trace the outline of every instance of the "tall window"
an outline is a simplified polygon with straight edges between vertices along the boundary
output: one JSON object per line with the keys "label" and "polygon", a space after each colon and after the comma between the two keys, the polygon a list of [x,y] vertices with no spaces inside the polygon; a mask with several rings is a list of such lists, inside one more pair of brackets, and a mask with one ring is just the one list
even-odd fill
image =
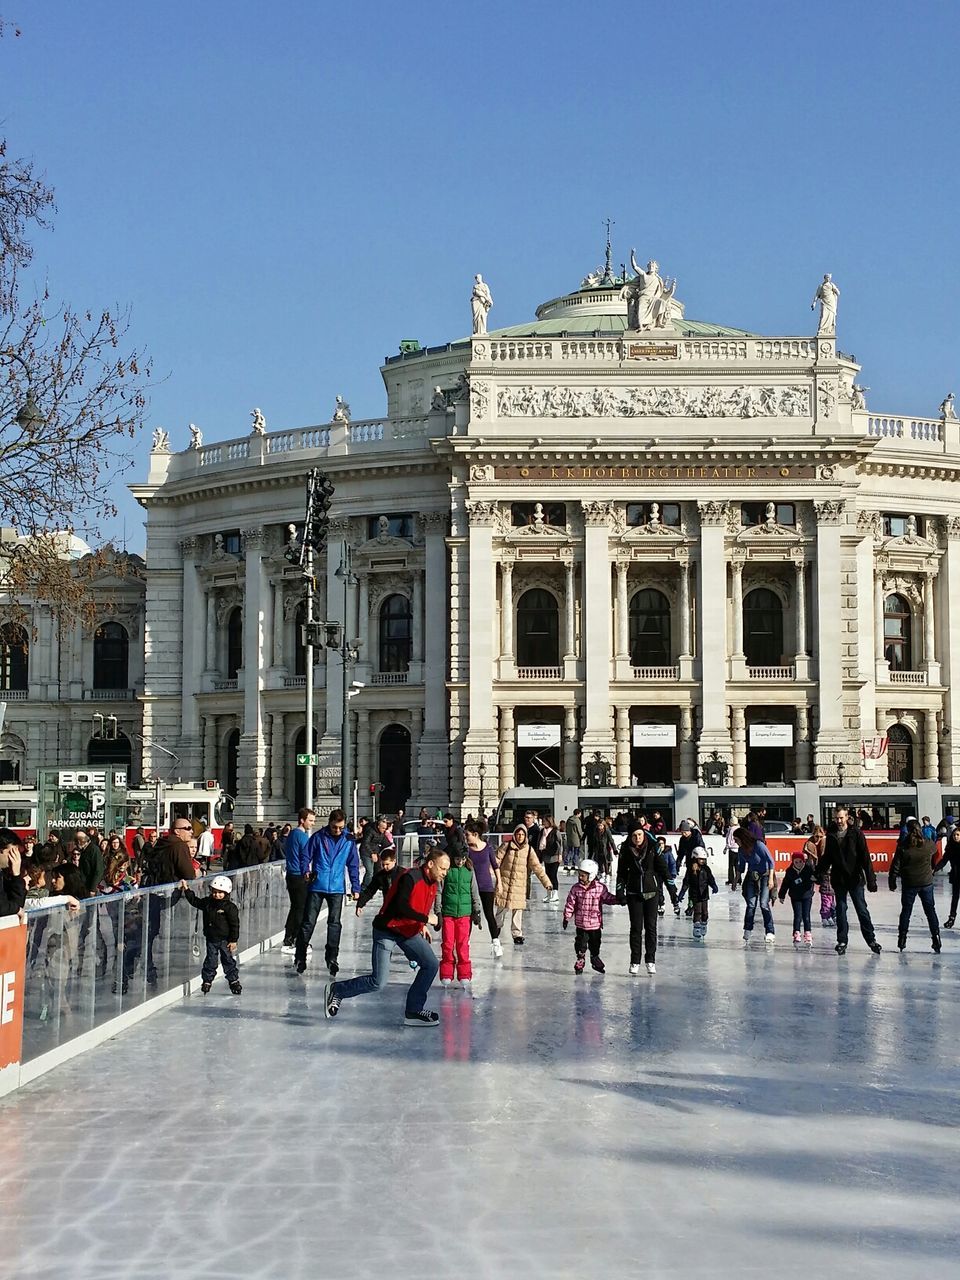
{"label": "tall window", "polygon": [[679,528],[681,523],[681,513],[680,504],[668,502],[663,504],[647,503],[628,503],[626,507],[626,521],[629,526],[636,527],[648,524],[655,515],[661,525],[669,527]]}
{"label": "tall window", "polygon": [[629,643],[630,661],[633,666],[665,666],[671,663],[671,619],[669,602],[661,592],[653,589],[644,589],[635,593],[630,602],[629,611]]}
{"label": "tall window", "polygon": [[517,665],[523,667],[549,666],[556,667],[560,665],[559,650],[559,607],[556,599],[547,589],[530,589],[521,595],[517,604],[516,626],[517,646]]}
{"label": "tall window", "polygon": [[5,623],[0,630],[0,692],[26,691],[28,687],[28,664],[29,644],[26,630],[20,625],[13,623]]}
{"label": "tall window", "polygon": [[[384,533],[391,537],[404,539],[412,541],[414,536],[414,515],[407,513],[388,513],[383,516],[376,516],[368,517],[367,528],[368,539],[373,539]],[[380,522],[386,521],[385,526]]]}
{"label": "tall window", "polygon": [[886,597],[884,604],[884,655],[892,671],[912,670],[911,623],[912,619],[910,607],[904,597],[898,594],[893,594]]}
{"label": "tall window", "polygon": [[753,666],[775,666],[781,663],[783,648],[783,609],[781,600],[774,592],[766,588],[758,588],[749,592],[744,598],[743,611],[744,648],[747,664]]}
{"label": "tall window", "polygon": [[380,672],[408,672],[412,651],[412,612],[409,598],[395,593],[385,599],[379,610],[379,652]]}
{"label": "tall window", "polygon": [[511,522],[516,527],[522,527],[543,523],[561,529],[566,526],[566,505],[562,503],[545,503],[520,502],[511,504]]}
{"label": "tall window", "polygon": [[115,622],[107,622],[98,627],[94,635],[93,678],[93,685],[95,689],[116,690],[128,688],[128,658],[129,642],[127,630],[120,624]]}
{"label": "tall window", "polygon": [[226,679],[237,679],[243,660],[242,609],[238,606],[233,609],[228,617],[227,628],[227,658]]}

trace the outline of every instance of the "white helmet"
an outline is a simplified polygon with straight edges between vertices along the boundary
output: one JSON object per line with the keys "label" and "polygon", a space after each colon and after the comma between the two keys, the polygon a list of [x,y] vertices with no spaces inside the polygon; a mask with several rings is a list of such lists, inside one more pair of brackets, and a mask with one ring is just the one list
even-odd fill
{"label": "white helmet", "polygon": [[599,871],[599,865],[595,860],[587,858],[581,860],[578,865],[578,871],[582,871],[587,873],[591,883],[597,878]]}
{"label": "white helmet", "polygon": [[222,892],[229,894],[232,890],[232,881],[225,875],[218,875],[213,878],[210,885],[211,890]]}

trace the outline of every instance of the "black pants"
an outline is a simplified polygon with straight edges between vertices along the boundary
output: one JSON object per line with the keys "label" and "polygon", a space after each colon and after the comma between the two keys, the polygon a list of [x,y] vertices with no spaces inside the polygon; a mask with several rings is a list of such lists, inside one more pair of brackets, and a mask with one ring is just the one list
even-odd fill
{"label": "black pants", "polygon": [[575,949],[578,956],[585,956],[589,948],[591,957],[599,957],[602,939],[602,929],[587,930],[577,927],[575,938]]}
{"label": "black pants", "polygon": [[735,887],[738,887],[740,883],[740,877],[738,864],[739,854],[737,850],[728,850],[728,865],[726,883]]}
{"label": "black pants", "polygon": [[551,862],[543,865],[551,884],[554,892],[558,892],[560,863],[558,862]]}
{"label": "black pants", "polygon": [[306,901],[310,886],[302,876],[286,873],[286,885],[290,903],[290,907],[284,928],[283,945],[288,946],[295,944],[302,922]]}
{"label": "black pants", "polygon": [[376,872],[376,865],[370,853],[361,851],[359,855],[360,861],[363,868],[363,877],[361,883],[361,890],[366,888]]}
{"label": "black pants", "polygon": [[306,963],[307,947],[311,940],[322,905],[325,901],[328,906],[328,921],[325,951],[325,963],[337,960],[342,929],[341,920],[344,894],[316,892],[311,890],[308,894],[301,925],[296,944],[296,963]]}
{"label": "black pants", "polygon": [[641,895],[630,894],[627,898],[627,904],[630,923],[629,941],[630,947],[630,963],[634,964],[655,962],[657,942],[657,920],[658,902],[656,896],[645,900]]}
{"label": "black pants", "polygon": [[876,939],[875,932],[866,902],[864,885],[860,884],[844,890],[835,888],[837,925],[837,941],[841,944],[847,944],[849,933],[847,898],[851,898],[859,922],[862,935],[867,944],[872,946]]}
{"label": "black pants", "polygon": [[492,941],[500,937],[501,929],[496,920],[494,903],[495,890],[479,891],[483,912]]}
{"label": "black pants", "polygon": [[[123,975],[124,983],[128,982],[134,971],[143,947],[144,933],[143,902],[146,901],[147,928],[146,955],[146,975],[148,984],[153,985],[157,983],[158,977],[154,956],[154,944],[161,930],[162,913],[171,903],[173,899],[167,899],[156,893],[151,893],[140,898],[139,910],[126,939],[123,960]],[[131,903],[126,904],[126,911],[130,913]]]}
{"label": "black pants", "polygon": [[221,939],[214,939],[206,938],[206,953],[201,972],[202,982],[211,984],[215,978],[219,961],[222,965],[225,977],[231,985],[239,981],[239,971],[237,958],[235,953],[230,951],[227,942]]}
{"label": "black pants", "polygon": [[960,903],[960,875],[959,873],[957,879],[951,883],[951,902],[949,912],[949,919],[955,919]]}

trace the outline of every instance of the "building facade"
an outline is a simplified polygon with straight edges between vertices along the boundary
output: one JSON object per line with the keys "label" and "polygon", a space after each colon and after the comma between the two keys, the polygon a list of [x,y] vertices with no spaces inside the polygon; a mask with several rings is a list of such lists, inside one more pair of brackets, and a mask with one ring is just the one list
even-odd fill
{"label": "building facade", "polygon": [[[960,677],[960,428],[949,396],[932,417],[896,417],[867,410],[856,361],[836,347],[834,297],[814,336],[772,337],[690,320],[651,266],[664,302],[651,308],[644,280],[590,276],[578,290],[541,305],[533,322],[426,349],[412,342],[382,365],[388,416],[354,423],[341,401],[328,425],[269,432],[261,420],[247,436],[172,453],[161,431],[146,481],[133,489],[148,513],[143,734],[180,755],[183,777],[216,777],[238,796],[241,817],[286,816],[303,793],[295,758],[305,739],[302,573],[284,555],[291,525],[303,520],[305,473],[319,465],[337,486],[328,549],[318,569],[316,617],[342,623],[359,656],[349,675],[361,688],[348,702],[359,791],[381,783],[384,803],[477,805],[482,764],[487,801],[512,785],[581,778],[587,761],[604,761],[618,787],[697,780],[705,762],[720,760],[737,788],[796,778],[876,785],[922,778],[960,787],[960,745],[951,729]],[[321,650],[316,671],[317,800],[338,794],[344,682],[338,654]],[[336,576],[348,548],[353,577]]]}

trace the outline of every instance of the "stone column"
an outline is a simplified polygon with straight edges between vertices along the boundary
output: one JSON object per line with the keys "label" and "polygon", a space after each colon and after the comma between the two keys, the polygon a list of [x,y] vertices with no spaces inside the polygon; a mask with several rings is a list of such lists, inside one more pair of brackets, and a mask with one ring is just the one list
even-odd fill
{"label": "stone column", "polygon": [[[475,625],[482,619],[489,617],[491,601],[495,598],[495,574],[492,540],[493,513],[491,504],[475,502],[469,507],[469,611],[471,623],[469,661],[469,736],[490,735],[493,731],[493,656],[492,636],[489,626]],[[479,756],[472,767],[479,764]]]}
{"label": "stone column", "polygon": [[688,560],[684,559],[680,563],[680,590],[679,594],[680,608],[680,657],[686,657],[691,655],[691,608],[690,585],[690,572]]}
{"label": "stone column", "polygon": [[197,570],[198,539],[191,537],[181,540],[179,544],[182,558],[181,647],[182,674],[180,720],[180,741],[178,750],[184,777],[193,777],[199,772],[201,749],[199,707],[196,696],[200,691],[200,675],[204,658],[203,634],[200,625],[204,612],[204,597]]}
{"label": "stone column", "polygon": [[270,794],[273,803],[287,802],[286,789],[286,713],[274,712],[271,716],[271,732],[270,736],[271,756],[271,768],[270,772],[271,786]]}
{"label": "stone column", "polygon": [[275,668],[282,667],[284,663],[283,655],[284,651],[283,637],[285,622],[285,606],[283,582],[281,580],[273,584],[272,591],[273,600],[272,609],[272,629],[271,660],[270,665]]}
{"label": "stone column", "polygon": [[411,756],[411,797],[416,798],[420,797],[419,774],[419,750],[423,729],[423,712],[421,707],[415,707],[410,710]]}
{"label": "stone column", "polygon": [[698,747],[699,764],[709,758],[711,750],[716,750],[728,759],[732,748],[726,701],[726,636],[725,613],[718,607],[717,586],[726,582],[726,558],[725,539],[730,510],[729,503],[709,501],[698,503],[700,519],[700,562],[697,586],[698,645],[702,704],[701,732]]}
{"label": "stone column", "polygon": [[[376,771],[371,760],[371,733],[369,708],[358,706],[356,714],[356,772],[355,776],[358,787],[358,804],[361,810],[365,802],[365,797],[369,797],[369,784],[381,780],[373,775]],[[411,754],[414,747],[411,741]]]}
{"label": "stone column", "polygon": [[743,707],[734,706],[731,710],[732,724],[732,740],[733,786],[742,787],[746,786],[746,751],[747,747],[746,738],[745,711]]}
{"label": "stone column", "polygon": [[513,562],[508,559],[503,559],[500,564],[501,584],[501,631],[500,656],[502,661],[513,662],[514,656],[513,611],[513,591],[512,582]]}
{"label": "stone column", "polygon": [[938,593],[941,615],[941,646],[942,682],[947,691],[944,697],[943,710],[944,730],[942,746],[943,766],[941,776],[943,782],[956,786],[960,783],[960,516],[945,516],[943,528],[947,538],[940,564],[941,583]]}
{"label": "stone column", "polygon": [[935,596],[934,573],[931,569],[924,574],[924,594],[923,598],[924,620],[924,668],[927,673],[928,684],[937,686],[940,682],[940,664],[937,657],[935,622]]}
{"label": "stone column", "polygon": [[501,707],[499,713],[499,770],[502,790],[506,790],[515,786],[516,771],[515,766],[515,729],[514,712],[512,707]]}
{"label": "stone column", "polygon": [[217,670],[217,637],[218,631],[216,617],[216,593],[213,587],[208,587],[206,594],[205,670],[207,674],[214,675]]}
{"label": "stone column", "polygon": [[563,748],[562,755],[562,769],[564,781],[569,780],[576,783],[579,778],[578,745],[576,708],[572,706],[564,708]]}
{"label": "stone column", "polygon": [[239,753],[239,774],[237,818],[242,821],[258,822],[263,821],[266,772],[266,755],[262,698],[264,683],[264,663],[266,640],[266,617],[267,585],[263,561],[264,530],[260,528],[244,530],[245,562],[245,588],[243,614],[243,722]]}
{"label": "stone column", "polygon": [[582,505],[584,521],[584,604],[582,622],[582,651],[585,667],[585,698],[582,752],[590,756],[599,749],[602,756],[612,763],[610,704],[611,640],[610,631],[611,609],[611,574],[608,543],[608,531],[611,503],[599,501],[583,501]]}
{"label": "stone column", "polygon": [[805,582],[805,562],[799,559],[795,563],[796,581],[796,657],[807,655],[806,638],[806,605]]}
{"label": "stone column", "polygon": [[876,678],[879,681],[887,681],[889,673],[889,665],[885,657],[884,632],[884,602],[885,596],[882,564],[878,563],[874,583],[874,622]]}
{"label": "stone column", "polygon": [[[371,671],[379,671],[378,634],[372,649],[370,641],[370,574],[364,571],[357,574],[359,584],[358,589],[358,630],[360,663],[367,665]],[[413,659],[417,660],[419,653],[416,642],[417,630],[417,614],[416,605],[414,600],[413,611]]]}
{"label": "stone column", "polygon": [[[417,774],[420,784],[418,798],[421,804],[444,803],[450,799],[450,745],[448,737],[448,713],[446,679],[447,633],[444,625],[436,625],[435,622],[424,630],[424,718],[417,763]],[[425,570],[424,599],[434,604],[448,600],[452,594],[447,578],[446,534],[448,519],[446,512],[428,512],[423,517],[425,532]]]}
{"label": "stone column", "polygon": [[680,767],[680,777],[683,782],[696,783],[695,743],[693,737],[693,724],[692,707],[688,704],[683,704],[680,709],[680,741],[679,745]]}
{"label": "stone column", "polygon": [[937,719],[936,712],[928,709],[924,714],[924,779],[932,781],[938,781],[940,777],[939,742]]}
{"label": "stone column", "polygon": [[735,559],[731,561],[732,579],[732,625],[733,657],[738,658],[744,657],[743,640],[743,560]]}
{"label": "stone column", "polygon": [[842,502],[832,500],[814,504],[817,518],[816,603],[816,642],[818,657],[818,729],[815,752],[816,780],[832,785],[836,777],[836,763],[839,758],[852,768],[853,762],[849,758],[849,742],[843,719],[843,663],[841,539],[844,514]]}
{"label": "stone column", "polygon": [[628,579],[629,561],[619,559],[616,563],[617,583],[617,637],[615,657],[618,662],[627,662],[629,657],[628,586]]}
{"label": "stone column", "polygon": [[615,707],[615,782],[618,787],[630,787],[630,707],[619,705]]}
{"label": "stone column", "polygon": [[[420,570],[414,567],[412,585],[412,652],[413,662],[422,663],[424,659],[423,648],[424,623],[423,614],[423,580]],[[361,633],[366,629],[367,620],[365,615],[362,611],[360,621]],[[365,604],[362,585],[361,584],[361,612]]]}
{"label": "stone column", "polygon": [[213,715],[206,715],[203,720],[203,773],[205,779],[218,779],[217,742],[217,717]]}
{"label": "stone column", "polygon": [[[319,704],[315,709],[315,719],[326,726],[314,749],[320,757],[319,771],[316,775],[316,798],[333,795],[330,788],[340,777],[341,757],[341,735],[343,723],[343,702],[342,669],[340,659],[330,651],[326,651],[332,660],[325,661],[325,680],[322,689],[317,691],[318,703],[321,699],[325,710],[321,718]],[[337,621],[343,625],[345,638],[350,639],[348,622],[344,617],[344,592],[342,580],[335,575],[343,557],[344,547],[349,542],[350,525],[347,519],[337,519],[330,522],[326,547],[322,555],[325,559],[326,585],[326,604],[324,621]],[[323,559],[319,558],[314,568],[318,577],[324,572]]]}

